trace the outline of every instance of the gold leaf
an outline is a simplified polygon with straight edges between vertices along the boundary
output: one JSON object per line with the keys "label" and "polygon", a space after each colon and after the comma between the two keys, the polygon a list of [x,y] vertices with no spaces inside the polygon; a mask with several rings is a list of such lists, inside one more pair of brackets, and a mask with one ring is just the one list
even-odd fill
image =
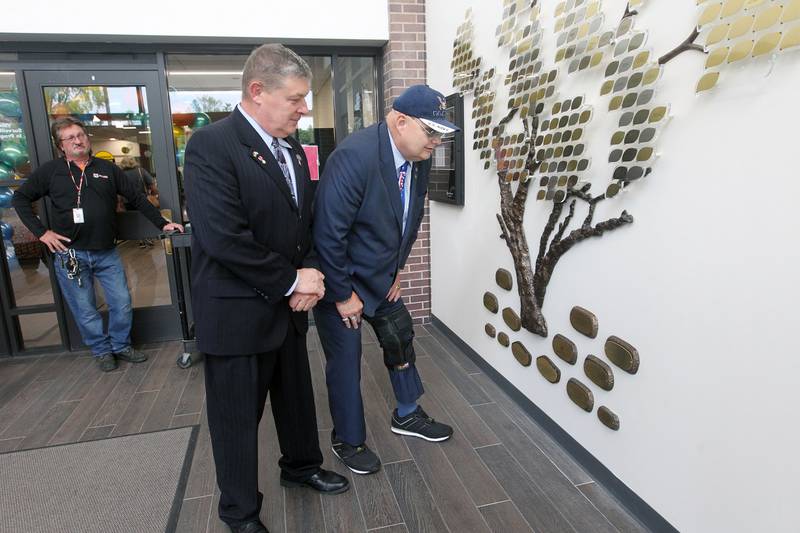
{"label": "gold leaf", "polygon": [[753,24],[755,16],[751,15],[747,15],[738,19],[731,24],[730,30],[728,36],[729,39],[735,39],[749,32]]}
{"label": "gold leaf", "polygon": [[725,47],[721,47],[716,49],[708,55],[705,65],[705,69],[713,68],[719,65],[724,61],[728,54],[729,48]]}
{"label": "gold leaf", "polygon": [[784,24],[800,18],[800,0],[792,0],[785,5],[781,19]]}
{"label": "gold leaf", "polygon": [[722,3],[716,2],[708,6],[702,13],[699,18],[698,23],[698,27],[701,27],[719,18],[719,15],[722,9]]}
{"label": "gold leaf", "polygon": [[750,40],[745,39],[737,43],[731,50],[729,54],[727,62],[730,63],[743,59],[750,55],[753,48],[754,42]]}
{"label": "gold leaf", "polygon": [[783,38],[781,42],[780,49],[783,50],[796,46],[800,45],[800,25],[793,28],[787,32],[784,33]]}
{"label": "gold leaf", "polygon": [[755,57],[771,52],[778,44],[781,38],[781,33],[775,32],[762,36],[756,43],[753,49],[752,56]]}
{"label": "gold leaf", "polygon": [[712,72],[705,73],[698,82],[696,89],[696,93],[704,92],[714,87],[718,80],[719,76],[719,72]]}
{"label": "gold leaf", "polygon": [[725,18],[737,13],[741,10],[746,0],[727,0],[724,4],[721,13],[721,18]]}
{"label": "gold leaf", "polygon": [[775,4],[762,11],[756,16],[753,30],[756,32],[764,30],[772,26],[777,23],[781,13],[781,5]]}

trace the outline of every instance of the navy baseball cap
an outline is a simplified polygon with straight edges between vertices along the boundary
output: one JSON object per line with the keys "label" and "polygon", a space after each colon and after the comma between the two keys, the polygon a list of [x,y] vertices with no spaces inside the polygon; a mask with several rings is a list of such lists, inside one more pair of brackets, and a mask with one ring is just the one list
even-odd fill
{"label": "navy baseball cap", "polygon": [[417,118],[433,130],[442,134],[448,134],[460,129],[446,119],[446,100],[442,94],[426,85],[415,85],[408,88],[394,100],[393,109],[406,115]]}

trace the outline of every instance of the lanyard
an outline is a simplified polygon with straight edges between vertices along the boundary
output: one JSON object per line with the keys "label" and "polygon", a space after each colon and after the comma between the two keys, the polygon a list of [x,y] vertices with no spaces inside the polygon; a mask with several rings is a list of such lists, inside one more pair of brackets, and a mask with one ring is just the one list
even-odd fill
{"label": "lanyard", "polygon": [[77,207],[80,208],[82,187],[84,182],[85,176],[85,169],[88,165],[88,162],[81,170],[80,182],[76,183],[69,161],[65,162],[67,163],[69,173],[77,192]]}

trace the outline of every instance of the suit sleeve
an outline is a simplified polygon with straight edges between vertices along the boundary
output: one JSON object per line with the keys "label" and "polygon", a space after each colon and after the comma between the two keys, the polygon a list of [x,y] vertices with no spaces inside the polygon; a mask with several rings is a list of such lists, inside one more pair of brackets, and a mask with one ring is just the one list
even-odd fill
{"label": "suit sleeve", "polygon": [[243,211],[238,179],[235,174],[231,155],[225,150],[225,140],[216,137],[213,132],[201,129],[194,133],[186,147],[184,172],[185,180],[184,184],[193,232],[193,237],[205,253],[259,293],[269,300],[277,300],[283,297],[295,281],[297,274],[296,270],[288,259],[256,241]]}
{"label": "suit sleeve", "polygon": [[361,205],[364,194],[364,178],[356,169],[354,163],[358,161],[358,155],[351,151],[339,149],[332,154],[327,162],[319,184],[315,201],[313,234],[316,253],[325,279],[326,289],[334,301],[340,302],[349,299],[354,289],[348,268],[348,235]]}

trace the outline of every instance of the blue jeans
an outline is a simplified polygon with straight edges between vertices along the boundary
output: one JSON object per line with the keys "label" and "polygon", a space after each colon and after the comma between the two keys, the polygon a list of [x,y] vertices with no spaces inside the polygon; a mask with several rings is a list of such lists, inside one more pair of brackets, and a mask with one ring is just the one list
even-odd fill
{"label": "blue jeans", "polygon": [[[81,287],[76,279],[69,279],[62,260],[66,263],[68,252],[57,252],[53,259],[56,275],[63,296],[77,323],[84,344],[88,346],[95,357],[122,351],[130,346],[130,333],[132,321],[132,306],[124,269],[117,248],[95,251],[85,250],[74,250],[80,266]],[[97,309],[94,285],[95,277],[103,288],[109,312],[109,321],[108,334],[104,333],[102,316]]]}

